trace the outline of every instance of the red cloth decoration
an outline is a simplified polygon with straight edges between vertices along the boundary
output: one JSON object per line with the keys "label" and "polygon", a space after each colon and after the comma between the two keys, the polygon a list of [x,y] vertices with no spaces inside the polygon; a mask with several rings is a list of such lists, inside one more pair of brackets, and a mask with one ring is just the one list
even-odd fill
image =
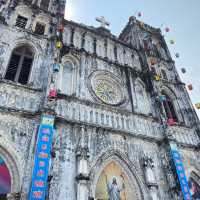
{"label": "red cloth decoration", "polygon": [[193,90],[193,85],[191,84],[188,85],[188,90],[191,90],[189,91]]}
{"label": "red cloth decoration", "polygon": [[49,97],[48,95],[49,100],[52,100],[56,98],[57,97],[57,93],[56,89],[51,89],[49,93]]}
{"label": "red cloth decoration", "polygon": [[64,25],[62,24],[61,23],[58,27],[58,31],[60,32],[64,32]]}
{"label": "red cloth decoration", "polygon": [[169,118],[168,120],[167,118],[167,124],[168,126],[172,126],[176,124],[176,123],[173,118]]}

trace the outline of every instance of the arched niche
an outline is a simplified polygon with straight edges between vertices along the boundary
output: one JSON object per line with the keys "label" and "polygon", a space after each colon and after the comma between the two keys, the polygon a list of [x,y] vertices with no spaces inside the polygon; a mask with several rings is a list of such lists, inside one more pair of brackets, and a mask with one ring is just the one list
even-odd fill
{"label": "arched niche", "polygon": [[183,118],[182,113],[178,112],[182,109],[180,109],[180,105],[179,105],[177,97],[174,91],[170,88],[166,86],[163,86],[161,89],[161,94],[166,95],[167,98],[170,99],[171,102],[176,116],[177,117],[177,121],[182,122],[183,120]]}
{"label": "arched niche", "polygon": [[137,197],[135,197],[135,193],[133,188],[131,187],[131,183],[128,177],[123,169],[117,162],[113,161],[111,161],[102,171],[98,179],[95,192],[95,199],[101,199],[106,200],[110,198],[111,198],[110,195],[113,196],[115,195],[120,197],[120,200],[135,199],[137,199]]}
{"label": "arched niche", "polygon": [[148,199],[148,194],[147,189],[141,178],[138,173],[134,164],[127,159],[126,155],[118,151],[113,150],[109,150],[101,155],[92,165],[90,173],[89,191],[89,195],[95,199],[107,200],[109,199],[108,188],[113,184],[113,178],[115,178],[118,186],[121,191],[120,196],[122,200],[141,200]]}
{"label": "arched niche", "polygon": [[58,87],[61,93],[64,94],[68,95],[72,95],[76,94],[77,85],[78,81],[78,77],[79,61],[77,58],[71,55],[66,55],[68,56],[64,56],[62,60],[62,65],[61,65],[59,73],[59,77],[58,82],[59,80],[59,85]]}
{"label": "arched niche", "polygon": [[136,110],[137,112],[145,114],[149,114],[150,112],[150,103],[149,99],[150,99],[146,91],[146,89],[144,84],[139,78],[137,79],[136,80],[134,85],[135,89],[136,103]]}

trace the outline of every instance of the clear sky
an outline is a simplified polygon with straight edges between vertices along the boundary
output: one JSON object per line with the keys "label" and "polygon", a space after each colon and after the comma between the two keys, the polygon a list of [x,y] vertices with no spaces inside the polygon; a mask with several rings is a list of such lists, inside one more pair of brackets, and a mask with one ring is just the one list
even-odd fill
{"label": "clear sky", "polygon": [[[200,102],[200,26],[200,0],[67,0],[66,13],[68,19],[88,25],[99,26],[98,22],[95,21],[95,17],[104,16],[111,24],[110,29],[113,34],[118,35],[127,23],[130,16],[134,15],[138,12],[142,12],[142,17],[138,18],[151,26],[157,27],[161,27],[163,31],[171,53],[176,63],[176,65],[183,82],[187,84],[192,84],[194,88],[193,91],[189,91],[193,104]],[[180,70],[182,67],[186,68],[187,72],[186,74],[182,74]],[[165,26],[170,28],[170,33],[164,33]],[[180,54],[180,58],[176,59],[174,55],[177,51]],[[174,45],[169,44],[169,40],[176,40]],[[200,110],[197,110],[198,115],[200,118]]]}

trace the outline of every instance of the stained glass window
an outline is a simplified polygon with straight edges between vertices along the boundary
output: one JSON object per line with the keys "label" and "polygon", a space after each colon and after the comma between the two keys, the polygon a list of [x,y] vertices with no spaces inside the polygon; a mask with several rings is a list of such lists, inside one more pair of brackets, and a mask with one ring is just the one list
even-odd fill
{"label": "stained glass window", "polygon": [[2,158],[0,156],[0,194],[4,194],[12,192],[11,191],[11,179],[9,171],[7,166],[6,165],[6,164]]}

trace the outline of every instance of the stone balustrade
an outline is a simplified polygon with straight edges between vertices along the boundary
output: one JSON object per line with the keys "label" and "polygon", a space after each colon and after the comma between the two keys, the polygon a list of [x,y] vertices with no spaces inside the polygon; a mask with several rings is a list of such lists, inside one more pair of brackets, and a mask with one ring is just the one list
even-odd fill
{"label": "stone balustrade", "polygon": [[93,126],[99,127],[103,127],[107,129],[111,129],[114,131],[129,133],[129,134],[149,138],[153,138],[158,140],[162,139],[162,131],[159,123],[155,122],[150,118],[134,115],[131,113],[124,113],[117,110],[113,111],[100,107],[96,106],[87,105],[80,102],[69,102],[65,100],[58,100],[56,110],[57,116],[66,120],[79,123],[84,123]]}
{"label": "stone balustrade", "polygon": [[41,92],[38,90],[32,89],[26,86],[23,86],[19,84],[15,84],[3,82],[1,82],[0,87],[0,108],[7,109],[17,110],[29,112],[36,112],[40,109],[39,108],[41,101]]}

